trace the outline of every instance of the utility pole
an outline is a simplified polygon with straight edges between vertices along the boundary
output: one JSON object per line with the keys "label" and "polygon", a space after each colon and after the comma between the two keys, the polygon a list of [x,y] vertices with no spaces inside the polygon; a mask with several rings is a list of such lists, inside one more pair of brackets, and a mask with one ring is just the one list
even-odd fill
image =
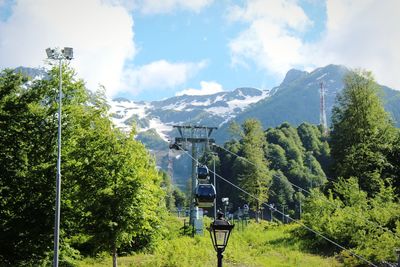
{"label": "utility pole", "polygon": [[197,184],[198,185],[196,168],[198,160],[198,144],[204,144],[208,146],[215,143],[215,139],[210,139],[212,132],[217,129],[217,127],[213,127],[193,125],[175,125],[172,127],[177,129],[180,135],[179,137],[175,137],[175,142],[170,145],[170,149],[185,150],[187,151],[190,143],[191,147],[192,166],[191,185],[191,194],[190,215],[190,224],[195,230],[195,234],[202,234],[203,232],[202,218],[199,215],[199,210],[195,203],[195,192]]}

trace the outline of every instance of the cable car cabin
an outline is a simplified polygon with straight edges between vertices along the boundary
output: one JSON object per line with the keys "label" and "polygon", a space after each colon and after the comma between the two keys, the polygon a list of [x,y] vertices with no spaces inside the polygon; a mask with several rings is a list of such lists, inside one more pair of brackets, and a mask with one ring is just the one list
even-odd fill
{"label": "cable car cabin", "polygon": [[198,180],[203,180],[205,181],[209,179],[209,171],[207,167],[208,166],[198,166],[197,169],[197,174]]}
{"label": "cable car cabin", "polygon": [[214,205],[214,201],[216,197],[216,192],[214,186],[211,184],[198,184],[195,191],[195,195],[196,205],[199,207],[204,208],[211,207]]}

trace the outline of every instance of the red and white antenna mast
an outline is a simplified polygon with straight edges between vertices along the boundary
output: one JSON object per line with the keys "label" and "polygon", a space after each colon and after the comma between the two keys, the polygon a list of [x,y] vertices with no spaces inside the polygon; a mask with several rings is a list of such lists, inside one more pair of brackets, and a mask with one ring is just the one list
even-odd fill
{"label": "red and white antenna mast", "polygon": [[328,134],[328,130],[326,117],[325,104],[325,91],[324,84],[322,81],[320,84],[320,124],[323,128],[323,134],[326,135]]}

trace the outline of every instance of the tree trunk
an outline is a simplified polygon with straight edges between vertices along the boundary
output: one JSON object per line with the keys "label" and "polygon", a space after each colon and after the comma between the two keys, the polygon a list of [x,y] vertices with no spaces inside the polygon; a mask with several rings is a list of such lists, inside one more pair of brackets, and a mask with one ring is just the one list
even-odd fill
{"label": "tree trunk", "polygon": [[113,249],[113,267],[117,267],[117,249],[116,244],[114,244]]}

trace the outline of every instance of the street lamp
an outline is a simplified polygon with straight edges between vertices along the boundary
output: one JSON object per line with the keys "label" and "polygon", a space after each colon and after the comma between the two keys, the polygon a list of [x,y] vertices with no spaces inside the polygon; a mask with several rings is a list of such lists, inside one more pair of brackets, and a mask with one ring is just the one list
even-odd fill
{"label": "street lamp", "polygon": [[46,52],[48,59],[55,60],[59,61],[59,94],[58,117],[58,153],[57,164],[56,187],[56,203],[55,216],[54,239],[54,255],[53,266],[58,267],[59,245],[59,238],[60,216],[60,207],[61,185],[61,118],[62,96],[62,60],[71,60],[73,57],[73,49],[69,47],[66,47],[60,51],[57,49],[46,48]]}
{"label": "street lamp", "polygon": [[223,256],[222,254],[224,251],[227,245],[229,238],[231,232],[235,225],[231,225],[227,220],[222,219],[222,215],[218,215],[218,219],[214,220],[214,222],[210,224],[210,228],[208,229],[210,233],[210,237],[211,237],[214,248],[217,253],[218,265],[218,267],[222,267],[222,260]]}

